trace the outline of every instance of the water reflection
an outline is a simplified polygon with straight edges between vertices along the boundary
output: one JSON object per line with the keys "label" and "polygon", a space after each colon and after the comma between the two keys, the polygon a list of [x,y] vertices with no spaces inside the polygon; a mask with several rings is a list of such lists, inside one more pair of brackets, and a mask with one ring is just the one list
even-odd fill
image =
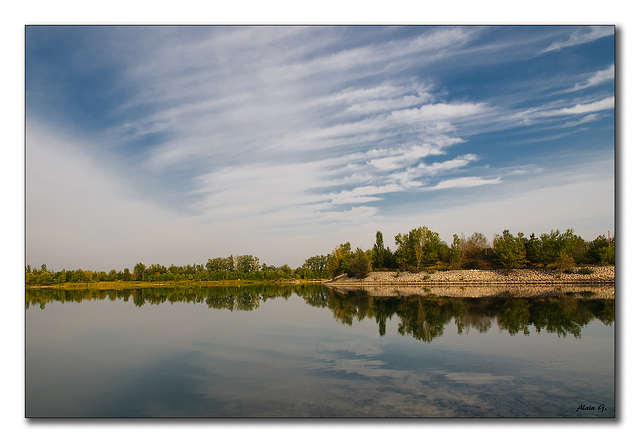
{"label": "water reflection", "polygon": [[380,337],[388,334],[387,325],[393,317],[397,317],[397,334],[404,336],[410,336],[424,342],[431,342],[444,334],[445,326],[454,321],[458,334],[472,330],[485,334],[495,322],[499,330],[514,335],[521,332],[527,336],[533,331],[540,333],[544,331],[564,337],[569,335],[580,339],[582,328],[594,319],[599,319],[604,325],[612,325],[615,319],[615,301],[591,290],[547,291],[546,296],[530,297],[519,297],[516,289],[512,288],[506,295],[502,289],[495,297],[485,296],[475,298],[449,297],[422,293],[418,290],[397,297],[379,296],[373,291],[362,289],[335,289],[320,285],[252,285],[246,286],[204,287],[166,287],[112,290],[84,289],[80,290],[32,289],[26,291],[26,308],[38,306],[42,309],[54,302],[81,302],[85,300],[120,300],[133,302],[136,306],[181,303],[206,304],[209,308],[233,311],[251,311],[257,309],[267,300],[277,298],[288,298],[295,294],[301,297],[308,305],[329,309],[337,321],[346,325],[353,325],[354,321],[361,322],[366,318],[375,320]]}
{"label": "water reflection", "polygon": [[[395,297],[375,295],[375,291],[335,289],[320,285],[286,286],[255,286],[229,287],[166,287],[120,290],[27,290],[26,295],[26,416],[31,417],[532,417],[611,417],[615,415],[614,377],[614,300],[578,291],[556,291],[548,297],[520,297],[516,294],[467,298],[428,294],[421,288]],[[576,410],[581,405],[606,405],[606,412]]]}

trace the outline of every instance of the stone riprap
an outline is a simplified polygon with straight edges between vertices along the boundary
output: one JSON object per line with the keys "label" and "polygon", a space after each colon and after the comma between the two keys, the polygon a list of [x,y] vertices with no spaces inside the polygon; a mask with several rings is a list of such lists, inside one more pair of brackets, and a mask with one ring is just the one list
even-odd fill
{"label": "stone riprap", "polygon": [[589,267],[593,272],[589,274],[582,274],[579,267],[573,268],[571,273],[562,272],[557,270],[539,269],[489,270],[460,270],[409,272],[397,272],[381,271],[371,272],[365,279],[350,278],[344,274],[324,283],[333,286],[347,285],[351,286],[412,285],[429,286],[450,285],[454,284],[463,286],[476,285],[556,285],[560,284],[581,285],[613,285],[615,281],[615,266],[602,266],[600,267]]}

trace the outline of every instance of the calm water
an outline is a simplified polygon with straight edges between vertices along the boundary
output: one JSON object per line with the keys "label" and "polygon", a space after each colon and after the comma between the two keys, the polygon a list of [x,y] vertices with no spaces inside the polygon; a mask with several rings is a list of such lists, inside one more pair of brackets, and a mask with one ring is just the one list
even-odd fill
{"label": "calm water", "polygon": [[487,297],[470,299],[417,296],[377,299],[362,291],[341,293],[319,285],[286,287],[267,287],[78,291],[28,290],[26,294],[26,417],[614,417],[614,301],[598,299],[593,293],[573,293],[550,298]]}

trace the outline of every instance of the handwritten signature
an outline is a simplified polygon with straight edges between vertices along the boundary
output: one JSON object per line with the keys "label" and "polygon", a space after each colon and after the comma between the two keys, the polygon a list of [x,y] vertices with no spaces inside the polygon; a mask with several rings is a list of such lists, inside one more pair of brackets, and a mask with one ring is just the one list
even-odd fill
{"label": "handwritten signature", "polygon": [[597,410],[601,412],[603,412],[607,410],[605,406],[605,404],[601,404],[596,407],[597,406],[581,404],[580,405],[576,410],[576,412],[580,410],[587,411],[593,411]]}

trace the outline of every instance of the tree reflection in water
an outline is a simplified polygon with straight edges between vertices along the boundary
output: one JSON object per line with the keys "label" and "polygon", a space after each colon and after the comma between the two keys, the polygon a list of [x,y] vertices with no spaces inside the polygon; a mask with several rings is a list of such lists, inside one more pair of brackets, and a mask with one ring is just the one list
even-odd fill
{"label": "tree reflection in water", "polygon": [[70,290],[46,288],[26,290],[26,307],[39,306],[42,310],[50,303],[81,302],[85,300],[131,300],[136,306],[153,305],[164,303],[205,303],[209,308],[236,311],[251,311],[259,308],[262,302],[275,298],[288,298],[295,294],[311,306],[330,309],[337,322],[352,326],[354,319],[360,322],[367,318],[376,320],[380,337],[387,334],[387,324],[395,315],[398,320],[398,334],[410,336],[425,342],[430,342],[444,334],[445,327],[453,320],[459,334],[475,329],[480,333],[486,333],[495,321],[499,329],[513,335],[522,332],[528,336],[533,328],[538,333],[545,331],[564,337],[568,334],[580,339],[582,328],[596,318],[606,325],[612,325],[615,319],[615,300],[592,298],[594,294],[586,292],[566,293],[551,297],[521,298],[514,296],[466,298],[419,295],[391,297],[374,297],[364,290],[340,291],[317,284],[305,285],[250,285],[215,287],[159,287],[155,288],[108,290],[92,289]]}

